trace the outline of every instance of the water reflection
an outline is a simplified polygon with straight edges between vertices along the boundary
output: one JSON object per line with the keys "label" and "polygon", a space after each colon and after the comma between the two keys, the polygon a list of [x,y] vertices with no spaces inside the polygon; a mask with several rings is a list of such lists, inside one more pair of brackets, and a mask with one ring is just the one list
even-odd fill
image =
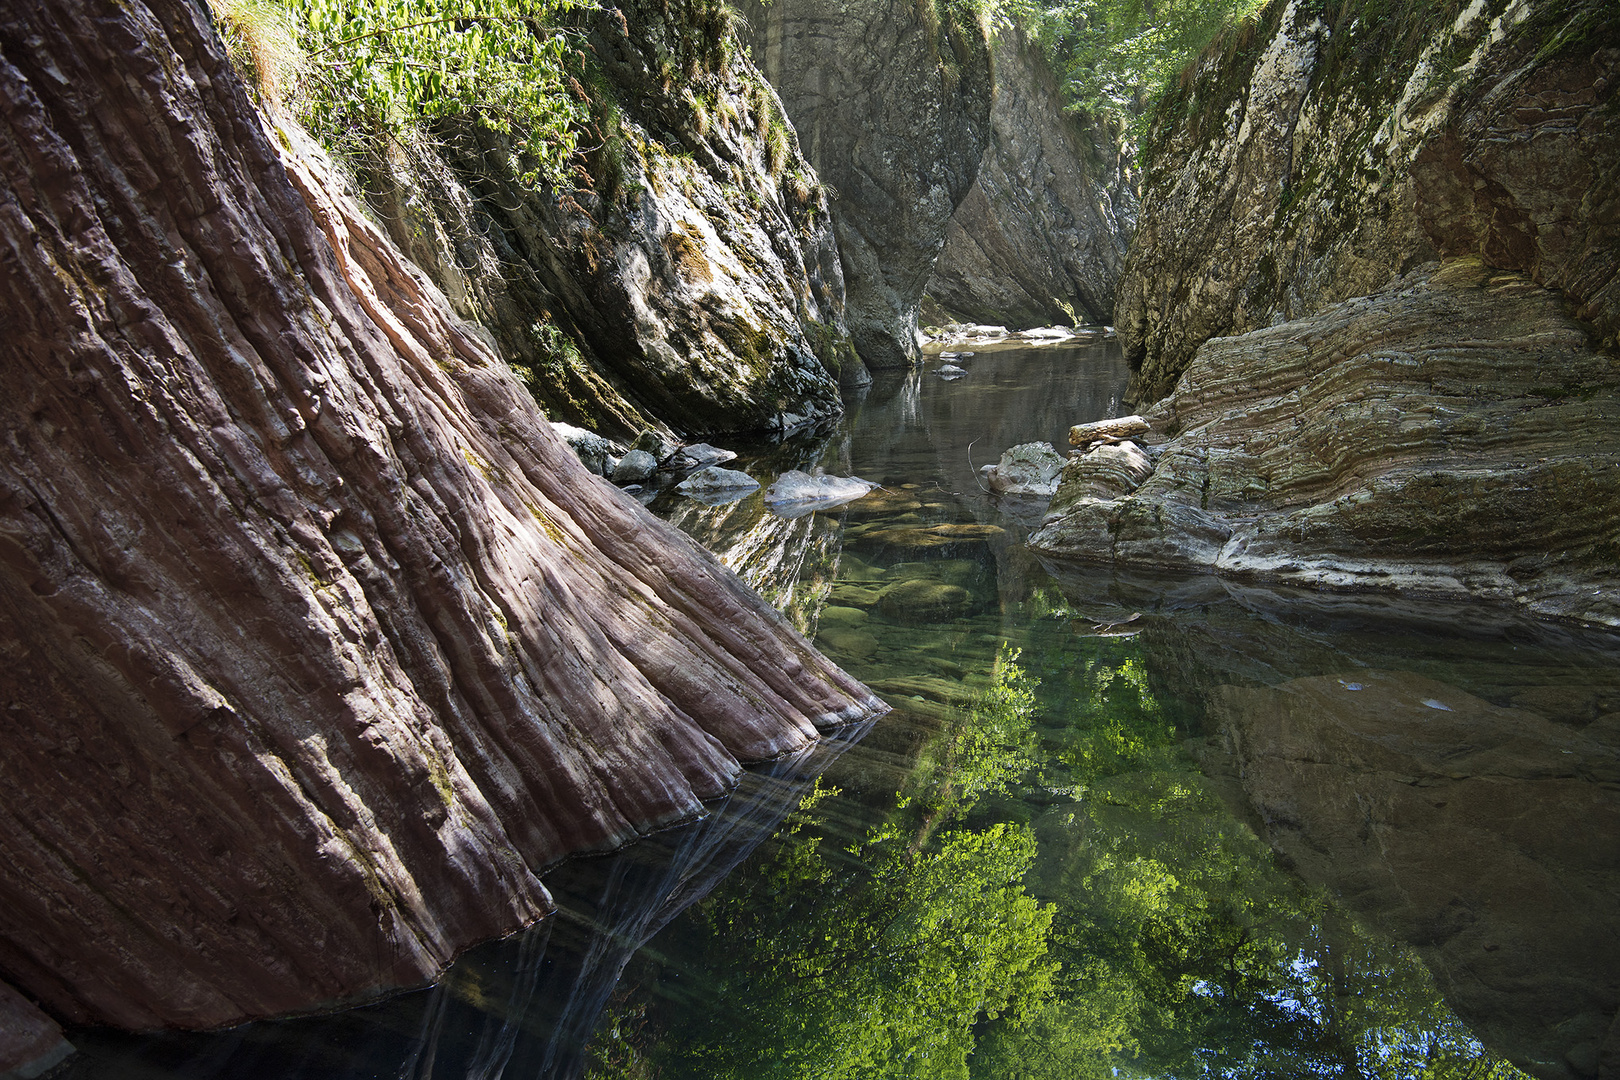
{"label": "water reflection", "polygon": [[632,954],[684,909],[704,897],[799,805],[821,772],[864,735],[869,721],[805,751],[751,771],[727,800],[699,823],[648,837],[613,856],[575,861],[545,876],[559,911],[521,934],[471,950],[431,989],[397,995],[381,1003],[324,1016],[249,1024],[219,1033],[164,1033],[143,1038],[102,1031],[73,1032],[71,1038],[79,1050],[52,1079],[138,1080],[142,1078],[324,1080],[418,1080],[577,1077],[583,1068],[584,1049]]}
{"label": "water reflection", "polygon": [[72,1077],[740,1078],[775,1077],[1495,1077],[1534,1074],[1568,1080],[1616,1068],[1620,962],[1619,669],[1615,637],[1523,621],[1508,611],[1284,591],[1199,579],[1146,578],[1040,563],[1023,547],[1031,512],[980,490],[973,470],[1008,448],[1117,411],[1127,372],[1114,346],[983,354],[950,384],[923,370],[877,380],[836,433],[746,451],[739,463],[765,485],[788,468],[867,477],[884,487],[854,504],[791,519],[770,513],[757,494],[718,508],[651,491],[651,505],[717,553],[896,709],[862,738],[753,775],[722,814],[607,859],[579,862],[547,878],[563,913],[518,938],[473,950],[437,988],[335,1016],[148,1040],[81,1032]]}

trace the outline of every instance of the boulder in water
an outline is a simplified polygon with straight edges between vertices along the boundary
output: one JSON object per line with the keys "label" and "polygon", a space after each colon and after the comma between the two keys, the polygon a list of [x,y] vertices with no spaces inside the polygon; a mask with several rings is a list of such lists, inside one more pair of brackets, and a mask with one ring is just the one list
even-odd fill
{"label": "boulder in water", "polygon": [[1032,442],[1012,447],[1004,452],[998,465],[988,468],[985,479],[991,491],[999,494],[1032,496],[1050,498],[1055,494],[1065,459],[1049,442]]}
{"label": "boulder in water", "polygon": [[669,467],[678,470],[696,469],[706,466],[723,464],[736,459],[737,453],[718,448],[706,443],[697,443],[682,447],[669,462]]}
{"label": "boulder in water", "polygon": [[733,501],[758,488],[760,483],[745,472],[726,469],[711,465],[698,470],[676,485],[678,491],[687,496],[710,504]]}
{"label": "boulder in water", "polygon": [[852,501],[865,495],[879,485],[856,477],[838,477],[810,474],[796,470],[791,470],[780,475],[765,493],[765,502],[780,515],[791,516]]}
{"label": "boulder in water", "polygon": [[572,449],[589,471],[596,475],[610,475],[625,451],[623,446],[585,429],[554,421],[552,427]]}
{"label": "boulder in water", "polygon": [[938,371],[939,376],[948,381],[953,381],[963,377],[967,374],[966,370],[953,364],[944,364]]}
{"label": "boulder in water", "polygon": [[652,477],[657,470],[658,462],[652,454],[644,450],[632,449],[621,459],[611,474],[612,482],[620,485],[641,483]]}

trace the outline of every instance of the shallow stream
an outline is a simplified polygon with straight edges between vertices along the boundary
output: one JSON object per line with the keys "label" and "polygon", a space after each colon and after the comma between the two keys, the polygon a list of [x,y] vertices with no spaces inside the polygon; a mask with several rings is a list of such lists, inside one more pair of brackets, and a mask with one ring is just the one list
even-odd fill
{"label": "shallow stream", "polygon": [[969,375],[951,383],[924,369],[881,378],[854,402],[839,428],[745,454],[739,463],[764,483],[790,467],[872,479],[880,490],[839,509],[787,517],[768,511],[760,495],[706,507],[667,491],[647,493],[650,506],[715,551],[895,709],[872,726],[756,770],[706,819],[605,858],[576,861],[547,877],[562,912],[523,934],[469,952],[439,986],[333,1016],[148,1038],[76,1031],[72,1078],[992,1077],[1515,1077],[1596,1076],[1620,995],[1620,638],[1526,621],[1494,608],[1413,604],[1042,564],[1023,545],[1042,507],[996,499],[980,489],[975,469],[1021,441],[1063,442],[1068,425],[1118,414],[1127,373],[1115,344],[986,351],[956,361]]}

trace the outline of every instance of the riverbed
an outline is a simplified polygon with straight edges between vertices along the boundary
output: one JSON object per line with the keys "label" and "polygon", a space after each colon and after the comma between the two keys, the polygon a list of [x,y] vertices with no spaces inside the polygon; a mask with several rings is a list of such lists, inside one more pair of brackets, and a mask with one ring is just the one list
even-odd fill
{"label": "riverbed", "polygon": [[1522,1067],[1547,1077],[1595,1076],[1620,996],[1620,639],[1492,608],[1284,590],[1205,577],[1168,579],[1037,561],[1023,544],[1044,507],[984,491],[977,469],[1019,442],[1063,442],[1069,425],[1119,414],[1128,374],[1115,342],[989,351],[954,359],[968,374],[946,381],[934,356],[918,370],[880,375],[834,427],[771,446],[741,446],[737,464],[766,485],[788,468],[864,477],[879,487],[843,508],[794,514],[770,511],[761,492],[711,507],[663,488],[642,499],[721,557],[895,711],[797,756],[759,766],[706,818],[608,857],[576,860],[546,877],[561,911],[520,935],[470,951],[437,986],[329,1016],[253,1024],[224,1033],[138,1037],[80,1031],[66,1077],[981,1077],[1246,1076],[1511,1077]]}

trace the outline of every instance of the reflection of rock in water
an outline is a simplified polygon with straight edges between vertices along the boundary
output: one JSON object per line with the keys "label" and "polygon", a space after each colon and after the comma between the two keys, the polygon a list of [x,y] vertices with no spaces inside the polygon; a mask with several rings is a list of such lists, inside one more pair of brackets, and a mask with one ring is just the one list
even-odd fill
{"label": "reflection of rock in water", "polygon": [[1608,1035],[1620,994],[1620,712],[1584,729],[1553,723],[1528,710],[1500,708],[1440,681],[1406,673],[1367,671],[1350,678],[1323,675],[1260,688],[1221,687],[1209,715],[1270,843],[1309,880],[1327,885],[1381,928],[1417,946],[1454,1010],[1490,1046],[1540,1076],[1596,1076],[1600,1051],[1620,1052],[1620,1043]]}
{"label": "reflection of rock in water", "polygon": [[274,1076],[279,1080],[473,1080],[569,1080],[582,1072],[586,1044],[630,956],[679,913],[701,899],[781,824],[816,778],[872,726],[868,721],[746,775],[735,793],[708,817],[694,824],[650,837],[616,854],[569,863],[543,879],[558,903],[559,913],[514,936],[470,950],[433,989],[406,993],[381,1003],[323,1017],[257,1023],[210,1034],[168,1032],[147,1038],[83,1031],[72,1036],[80,1050],[59,1080],[120,1080],[132,1076],[182,1076],[195,1080]]}
{"label": "reflection of rock in water", "polygon": [[1614,1076],[1620,1056],[1620,670],[1614,663],[1615,637],[1522,620],[1509,610],[1475,605],[1412,605],[1385,598],[1317,594],[1238,585],[1206,577],[1165,579],[1053,567],[1078,620],[1106,621],[1141,610],[1145,656],[1157,689],[1203,706],[1210,744],[1203,761],[1267,840],[1307,881],[1328,886],[1357,914],[1419,949],[1448,1003],[1487,1046],[1541,1077]]}
{"label": "reflection of rock in water", "polygon": [[816,512],[789,519],[769,512],[758,493],[728,505],[706,506],[688,499],[667,514],[668,520],[703,545],[788,618],[801,633],[812,634],[835,577],[841,545],[838,521]]}

